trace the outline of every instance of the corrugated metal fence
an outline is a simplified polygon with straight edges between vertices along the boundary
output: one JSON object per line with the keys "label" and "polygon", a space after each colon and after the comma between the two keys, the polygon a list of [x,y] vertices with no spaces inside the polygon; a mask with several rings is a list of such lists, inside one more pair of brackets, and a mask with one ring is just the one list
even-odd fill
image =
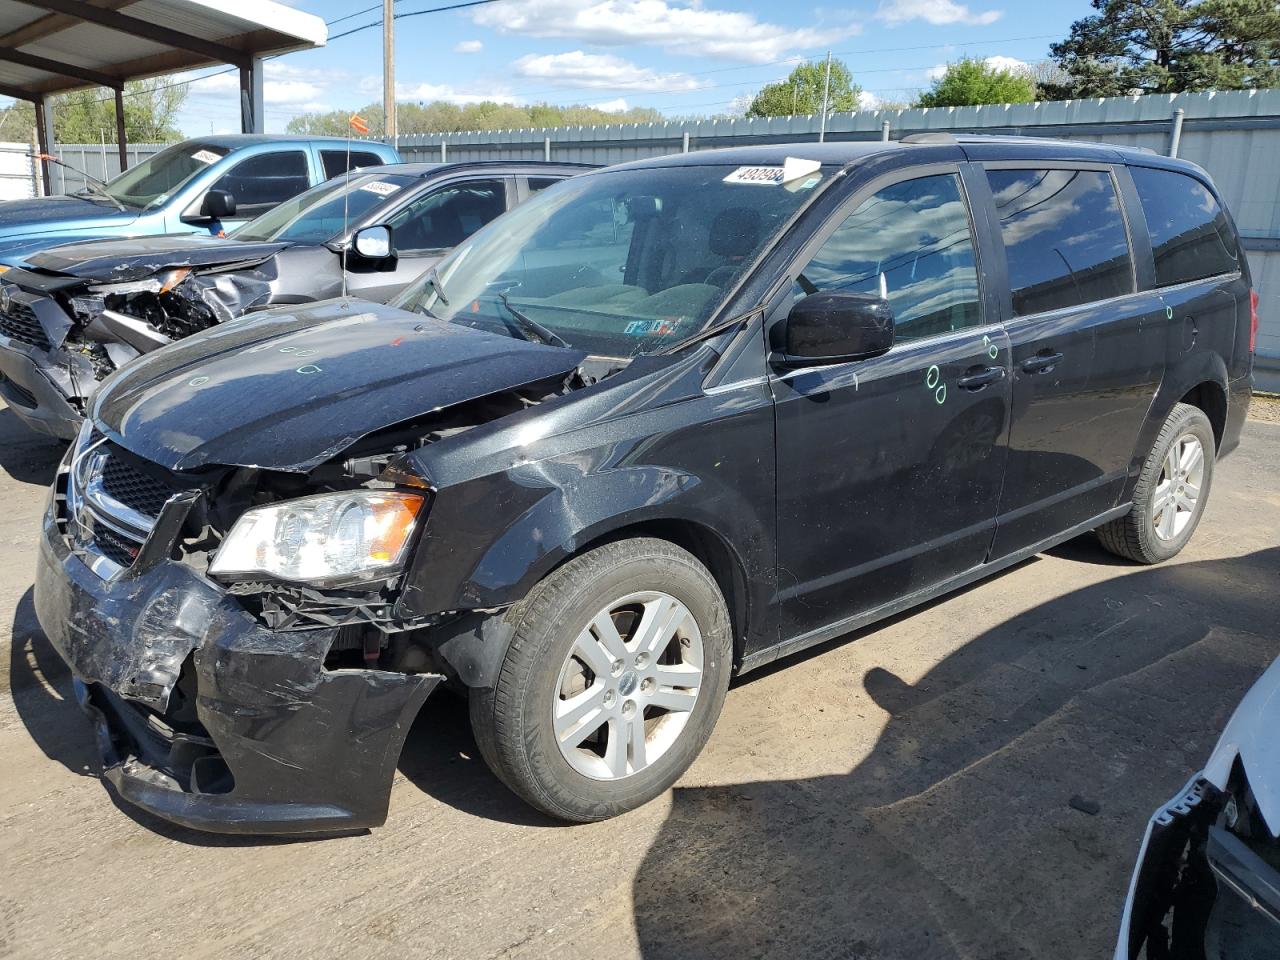
{"label": "corrugated metal fence", "polygon": [[[1262,301],[1258,385],[1265,389],[1280,390],[1280,158],[1280,89],[1069,101],[1020,105],[873,111],[835,115],[827,121],[828,140],[872,140],[932,131],[1047,136],[1113,143],[1167,154],[1176,135],[1179,156],[1202,165],[1213,175],[1241,230]],[[405,160],[550,159],[608,164],[677,152],[738,145],[816,140],[819,127],[818,116],[477,132],[401,138],[397,144]],[[61,158],[93,175],[109,177],[119,171],[113,144],[59,145]],[[50,174],[56,191],[78,190],[84,183],[75,173],[54,166]],[[131,163],[156,152],[162,145],[130,144]]]}

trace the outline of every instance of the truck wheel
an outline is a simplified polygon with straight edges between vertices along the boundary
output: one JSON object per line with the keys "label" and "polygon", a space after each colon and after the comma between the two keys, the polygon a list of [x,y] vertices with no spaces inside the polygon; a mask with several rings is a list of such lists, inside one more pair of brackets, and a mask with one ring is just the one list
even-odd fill
{"label": "truck wheel", "polygon": [[1174,407],[1162,428],[1142,470],[1134,490],[1132,508],[1128,514],[1101,527],[1097,532],[1102,545],[1110,552],[1141,563],[1150,564],[1170,559],[1181,551],[1191,537],[1201,517],[1210,492],[1216,449],[1212,427],[1204,413],[1196,407],[1180,403]]}
{"label": "truck wheel", "polygon": [[638,538],[606,544],[568,562],[540,584],[509,613],[515,623],[512,639],[493,688],[474,688],[470,694],[470,717],[479,750],[498,777],[532,806],[558,819],[580,822],[602,820],[640,806],[669,788],[694,760],[706,742],[723,705],[730,675],[732,642],[726,605],[712,574],[688,552],[660,539]]}

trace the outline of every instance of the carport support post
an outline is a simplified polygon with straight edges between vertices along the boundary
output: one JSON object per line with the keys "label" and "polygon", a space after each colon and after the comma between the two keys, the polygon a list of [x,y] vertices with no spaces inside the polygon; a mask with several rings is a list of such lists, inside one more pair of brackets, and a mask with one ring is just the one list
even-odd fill
{"label": "carport support post", "polygon": [[[115,106],[117,139],[120,167],[122,173],[128,169],[127,146],[127,137],[125,117],[124,92],[122,85],[115,89]],[[107,174],[104,155],[104,171],[103,180],[111,179]]]}
{"label": "carport support post", "polygon": [[1168,157],[1175,158],[1178,156],[1185,112],[1183,108],[1177,108],[1172,115],[1172,123],[1168,151]]}
{"label": "carport support post", "polygon": [[263,59],[255,58],[248,64],[240,67],[241,106],[242,112],[242,132],[248,134],[265,132],[263,110]]}
{"label": "carport support post", "polygon": [[[51,153],[52,133],[50,121],[50,112],[47,106],[47,100],[43,95],[33,101],[34,105],[38,152],[42,155],[47,155]],[[40,163],[41,177],[44,195],[49,196],[53,193],[50,177],[50,167],[47,160],[41,159]]]}

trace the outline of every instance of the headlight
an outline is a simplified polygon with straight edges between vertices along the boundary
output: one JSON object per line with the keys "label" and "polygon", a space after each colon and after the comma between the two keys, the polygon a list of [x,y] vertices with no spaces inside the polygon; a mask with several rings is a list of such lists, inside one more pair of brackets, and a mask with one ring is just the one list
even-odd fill
{"label": "headlight", "polygon": [[218,577],[264,574],[284,580],[323,584],[335,581],[367,579],[392,572],[401,565],[425,498],[417,494],[382,491],[354,491],[296,499],[250,510],[239,519],[214,556],[209,572]]}
{"label": "headlight", "polygon": [[87,288],[90,292],[100,297],[116,295],[129,295],[141,293],[167,293],[180,283],[191,272],[189,268],[176,268],[159,274],[155,277],[141,280],[91,285]]}

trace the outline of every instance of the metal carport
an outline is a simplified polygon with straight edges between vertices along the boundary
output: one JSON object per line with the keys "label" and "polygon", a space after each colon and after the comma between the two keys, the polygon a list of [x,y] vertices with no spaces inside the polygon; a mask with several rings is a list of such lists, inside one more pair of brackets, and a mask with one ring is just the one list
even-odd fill
{"label": "metal carport", "polygon": [[[225,63],[239,69],[243,132],[263,132],[262,57],[321,46],[327,41],[327,28],[322,19],[270,0],[0,0],[0,95],[31,101],[35,106],[40,152],[49,153],[52,132],[45,100],[52,94],[92,85],[107,87],[115,91],[117,134],[122,168],[127,164],[124,116],[124,85],[126,81]],[[43,182],[49,182],[46,162]]]}

